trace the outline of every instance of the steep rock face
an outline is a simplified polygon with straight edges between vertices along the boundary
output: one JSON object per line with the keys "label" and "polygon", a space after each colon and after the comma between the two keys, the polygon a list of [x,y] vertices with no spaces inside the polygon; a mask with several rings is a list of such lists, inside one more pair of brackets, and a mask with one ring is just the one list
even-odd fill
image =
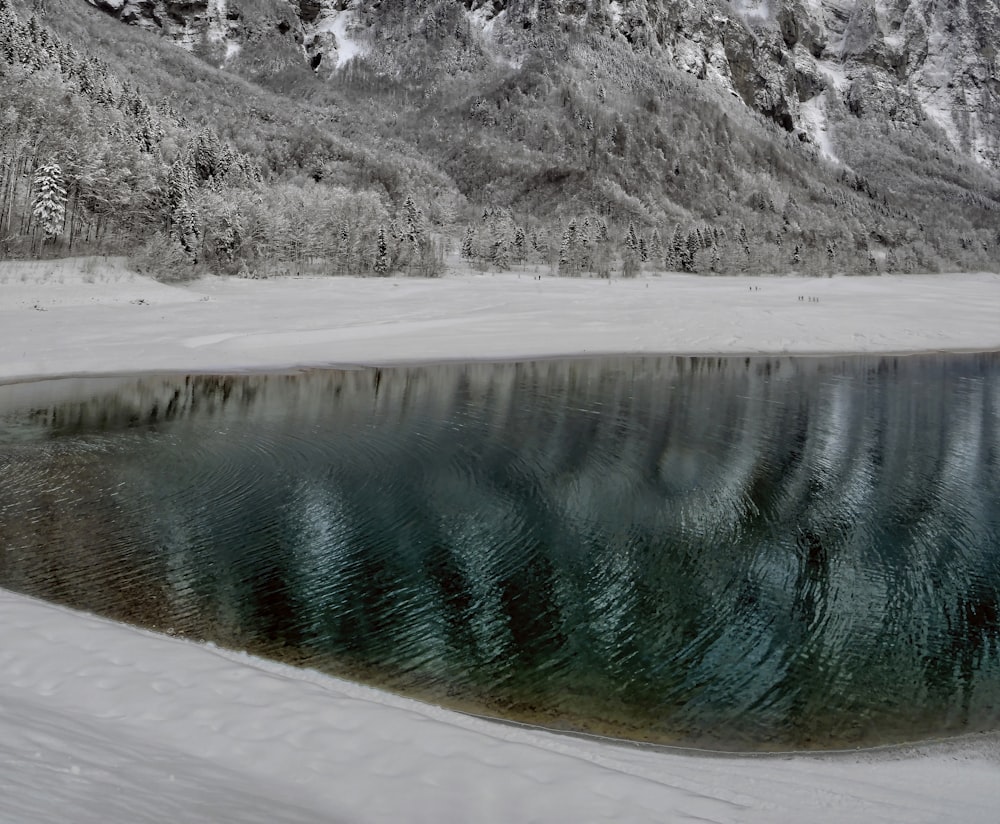
{"label": "steep rock face", "polygon": [[[1000,75],[996,39],[1000,26],[999,0],[958,0],[944,5],[933,0],[87,0],[124,22],[160,30],[190,49],[203,49],[221,64],[252,65],[256,73],[277,70],[291,61],[303,60],[325,75],[372,48],[367,29],[389,19],[401,30],[431,18],[452,19],[456,5],[483,40],[514,56],[542,31],[622,38],[640,59],[662,60],[740,98],[745,104],[834,155],[825,136],[827,105],[837,102],[856,115],[913,124],[929,120],[939,127],[956,148],[988,165],[1000,168]],[[378,48],[393,48],[394,38],[382,38]]]}

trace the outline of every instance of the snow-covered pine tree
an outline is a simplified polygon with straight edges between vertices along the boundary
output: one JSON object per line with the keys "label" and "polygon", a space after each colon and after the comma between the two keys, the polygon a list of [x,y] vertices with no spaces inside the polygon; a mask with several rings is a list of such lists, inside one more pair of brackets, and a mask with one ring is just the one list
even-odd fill
{"label": "snow-covered pine tree", "polygon": [[350,274],[351,266],[351,248],[349,227],[345,220],[341,225],[335,250],[334,269],[338,274],[345,275]]}
{"label": "snow-covered pine tree", "polygon": [[576,274],[576,262],[578,255],[578,231],[575,218],[572,219],[562,235],[558,258],[559,266],[559,270],[561,274]]}
{"label": "snow-covered pine tree", "polygon": [[684,272],[692,272],[696,271],[696,258],[698,253],[703,247],[701,231],[697,228],[689,230],[681,257],[681,267]]}
{"label": "snow-covered pine tree", "polygon": [[593,261],[593,245],[591,221],[589,217],[584,219],[578,238],[580,250],[578,264],[581,271],[588,271],[592,269]]}
{"label": "snow-covered pine tree", "polygon": [[887,273],[891,273],[899,271],[899,261],[895,249],[889,248],[886,254],[885,264]]}
{"label": "snow-covered pine tree", "polygon": [[176,238],[186,253],[193,257],[197,257],[198,243],[200,238],[198,209],[185,197],[174,211],[171,235]]}
{"label": "snow-covered pine tree", "polygon": [[683,271],[682,261],[683,262],[685,243],[683,232],[679,224],[676,224],[670,243],[665,256],[666,267],[668,271]]}
{"label": "snow-covered pine tree", "polygon": [[751,260],[751,249],[747,230],[744,224],[741,223],[739,227],[738,238],[738,242],[744,255],[743,268],[748,270]]}
{"label": "snow-covered pine tree", "polygon": [[54,241],[62,231],[65,218],[65,210],[67,195],[64,184],[61,166],[53,160],[38,167],[33,180],[36,192],[32,210],[32,215],[44,233],[46,241]]}
{"label": "snow-covered pine tree", "polygon": [[634,277],[639,271],[641,262],[640,253],[640,242],[633,223],[630,221],[623,243],[624,249],[622,257],[622,273],[623,277]]}
{"label": "snow-covered pine tree", "polygon": [[469,260],[473,260],[475,249],[475,234],[472,226],[468,225],[461,244],[460,255],[462,259]]}
{"label": "snow-covered pine tree", "polygon": [[175,212],[181,202],[190,198],[195,186],[190,167],[179,158],[170,166],[167,176],[167,196],[170,212]]}
{"label": "snow-covered pine tree", "polygon": [[653,228],[648,244],[648,255],[649,259],[658,262],[663,253],[663,248],[661,236],[657,228]]}
{"label": "snow-covered pine tree", "polygon": [[603,219],[598,219],[597,236],[598,243],[610,243],[610,231],[607,222]]}
{"label": "snow-covered pine tree", "polygon": [[201,180],[206,180],[210,177],[217,176],[219,172],[219,165],[222,151],[221,142],[214,130],[207,126],[200,131],[195,140],[192,152],[193,169]]}
{"label": "snow-covered pine tree", "polygon": [[376,254],[373,266],[374,272],[379,275],[384,275],[388,273],[389,267],[388,247],[385,228],[380,226],[378,232],[376,247]]}
{"label": "snow-covered pine tree", "polygon": [[526,234],[523,226],[517,226],[515,229],[513,244],[513,252],[516,263],[524,263],[527,251],[526,244]]}
{"label": "snow-covered pine tree", "polygon": [[624,240],[624,245],[626,252],[636,254],[639,250],[639,243],[637,233],[634,224],[630,221]]}

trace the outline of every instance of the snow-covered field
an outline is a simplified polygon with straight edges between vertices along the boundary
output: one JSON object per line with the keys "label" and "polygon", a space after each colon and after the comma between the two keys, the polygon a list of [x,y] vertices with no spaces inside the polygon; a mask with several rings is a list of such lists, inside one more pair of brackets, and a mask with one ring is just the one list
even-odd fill
{"label": "snow-covered field", "polygon": [[494,275],[459,274],[436,280],[329,278],[266,280],[201,280],[185,286],[165,286],[129,272],[121,261],[0,263],[0,380],[49,375],[167,370],[224,370],[326,364],[364,364],[613,353],[822,353],[1000,349],[1000,274],[812,278],[661,276],[622,281],[536,277],[533,273]]}
{"label": "snow-covered field", "polygon": [[[117,822],[592,822],[996,822],[1000,797],[1000,744],[996,735],[877,752],[732,758],[641,748],[484,721],[308,672],[125,627],[0,591],[0,823]],[[619,283],[466,274],[435,281],[328,279],[269,281],[210,280],[173,288],[136,276],[115,260],[0,264],[0,380],[74,373],[226,369],[625,352],[818,352],[1000,349],[1000,276],[978,275],[820,279],[659,277]]]}

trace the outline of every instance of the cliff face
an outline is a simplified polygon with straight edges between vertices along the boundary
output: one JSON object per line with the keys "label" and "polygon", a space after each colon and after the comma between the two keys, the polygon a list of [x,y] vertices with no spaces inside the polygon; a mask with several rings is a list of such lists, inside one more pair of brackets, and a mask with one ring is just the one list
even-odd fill
{"label": "cliff face", "polygon": [[[541,32],[613,38],[627,44],[639,60],[661,60],[721,88],[800,137],[816,142],[826,154],[835,154],[826,137],[826,108],[835,98],[856,115],[911,124],[929,120],[938,126],[957,149],[989,166],[1000,167],[1000,67],[995,36],[1000,30],[1000,13],[996,0],[961,0],[948,4],[925,0],[523,0],[87,0],[126,23],[156,29],[220,65],[261,75],[298,61],[307,61],[319,74],[328,75],[354,57],[379,49],[394,49],[430,18],[441,21],[463,17],[486,49],[491,45],[515,58],[529,52]],[[394,26],[400,37],[385,36]]]}

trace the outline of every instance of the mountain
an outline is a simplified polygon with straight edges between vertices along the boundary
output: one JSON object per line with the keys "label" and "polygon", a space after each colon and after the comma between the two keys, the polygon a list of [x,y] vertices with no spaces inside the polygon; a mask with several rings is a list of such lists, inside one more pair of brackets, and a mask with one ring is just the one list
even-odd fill
{"label": "mountain", "polygon": [[[994,38],[998,12],[991,0],[969,0],[949,5],[921,0],[412,0],[63,0],[39,18],[59,36],[92,53],[122,76],[131,75],[155,109],[164,99],[194,130],[207,128],[261,166],[264,188],[296,186],[300,205],[313,185],[373,197],[370,213],[385,232],[390,263],[402,261],[408,225],[457,248],[476,265],[504,267],[517,262],[546,263],[567,273],[630,273],[644,266],[699,271],[901,271],[994,268],[1000,255],[996,226],[1000,189]],[[377,225],[363,229],[359,256],[375,266]],[[165,146],[164,165],[177,159],[173,146]]]}
{"label": "mountain", "polygon": [[929,0],[620,0],[462,0],[401,3],[381,0],[88,0],[121,21],[160,32],[218,64],[255,76],[301,60],[325,76],[360,55],[390,65],[400,62],[396,44],[415,31],[454,23],[456,39],[479,39],[478,50],[516,66],[537,47],[539,29],[554,37],[569,31],[626,42],[637,57],[672,66],[728,92],[786,129],[814,142],[833,157],[826,126],[826,103],[834,97],[854,114],[911,125],[930,120],[958,150],[993,168],[1000,162],[998,103],[1000,85],[995,43],[1000,15],[994,0],[942,4]]}

